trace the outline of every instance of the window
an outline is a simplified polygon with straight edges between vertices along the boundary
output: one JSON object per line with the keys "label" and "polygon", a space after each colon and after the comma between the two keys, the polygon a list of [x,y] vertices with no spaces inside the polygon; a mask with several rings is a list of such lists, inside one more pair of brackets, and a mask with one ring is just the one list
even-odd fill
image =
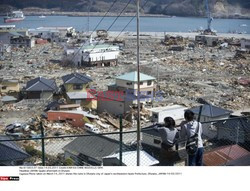
{"label": "window", "polygon": [[151,91],[147,91],[147,95],[151,95],[153,93]]}
{"label": "window", "polygon": [[152,81],[150,80],[151,81],[147,81],[147,86],[151,86],[152,85]]}
{"label": "window", "polygon": [[79,84],[75,84],[73,87],[74,90],[80,90],[84,87],[83,86]]}
{"label": "window", "polygon": [[2,90],[6,90],[7,88],[7,86],[3,86],[2,89]]}
{"label": "window", "polygon": [[156,139],[154,139],[154,143],[156,144],[160,144],[162,142],[160,140]]}
{"label": "window", "polygon": [[143,85],[143,82],[140,82],[140,85]]}
{"label": "window", "polygon": [[132,86],[132,82],[127,82],[126,84],[130,86],[131,84]]}

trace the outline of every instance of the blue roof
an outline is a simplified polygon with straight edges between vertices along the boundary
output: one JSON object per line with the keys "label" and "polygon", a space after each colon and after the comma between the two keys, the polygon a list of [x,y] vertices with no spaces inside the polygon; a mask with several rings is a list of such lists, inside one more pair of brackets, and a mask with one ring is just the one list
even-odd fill
{"label": "blue roof", "polygon": [[[123,75],[116,77],[116,79],[124,80],[129,81],[137,82],[137,71],[135,71],[133,72],[127,73]],[[151,76],[141,73],[140,74],[140,81],[142,81],[155,80],[155,78]]]}

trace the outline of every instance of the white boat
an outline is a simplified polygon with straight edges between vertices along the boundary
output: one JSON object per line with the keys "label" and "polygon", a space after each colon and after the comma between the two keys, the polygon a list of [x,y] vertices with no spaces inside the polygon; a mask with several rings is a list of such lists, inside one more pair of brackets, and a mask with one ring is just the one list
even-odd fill
{"label": "white boat", "polygon": [[247,24],[242,24],[239,26],[243,27],[247,27]]}
{"label": "white boat", "polygon": [[38,17],[42,19],[46,18],[46,16],[42,15]]}
{"label": "white boat", "polygon": [[11,14],[10,14],[5,17],[4,16],[4,21],[5,23],[16,22],[21,21],[25,19],[25,17],[22,11],[12,11]]}

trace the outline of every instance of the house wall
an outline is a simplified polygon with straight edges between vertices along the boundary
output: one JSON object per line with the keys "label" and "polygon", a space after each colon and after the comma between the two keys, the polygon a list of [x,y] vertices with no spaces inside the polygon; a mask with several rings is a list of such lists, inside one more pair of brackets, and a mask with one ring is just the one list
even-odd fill
{"label": "house wall", "polygon": [[58,121],[60,120],[67,121],[73,125],[75,127],[83,127],[85,123],[84,122],[83,117],[85,117],[81,114],[76,114],[64,112],[49,111],[47,112],[48,116],[48,120],[51,121]]}
{"label": "house wall", "polygon": [[64,85],[66,92],[84,92],[88,91],[86,90],[89,86],[89,84],[81,84],[82,86],[82,88],[78,90],[77,90],[73,88],[74,84],[64,84]]}
{"label": "house wall", "polygon": [[90,100],[82,99],[84,100],[70,100],[67,96],[67,103],[70,104],[80,104],[82,107],[92,109],[97,109],[97,100],[94,99]]}
{"label": "house wall", "polygon": [[[19,92],[20,90],[20,86],[18,82],[15,83],[11,82],[5,81],[1,83],[0,86],[0,92],[3,93],[8,93],[10,91]],[[6,89],[4,88],[5,86],[6,88]]]}
{"label": "house wall", "polygon": [[[116,85],[122,87],[128,88],[131,89],[135,89],[136,91],[137,87],[137,83],[135,82],[128,81],[124,80],[116,79]],[[153,90],[154,88],[154,82],[153,80],[149,80],[151,81],[151,85],[147,85],[147,82],[149,81],[145,81],[141,82],[144,84],[140,85],[141,92],[144,88],[144,90]],[[127,85],[127,83],[132,83],[132,85]]]}
{"label": "house wall", "polygon": [[115,115],[119,115],[124,113],[125,111],[125,106],[124,102],[120,102],[111,100],[98,100],[97,105],[97,109],[98,113],[101,113],[106,111],[107,112]]}
{"label": "house wall", "polygon": [[77,63],[88,62],[95,62],[102,61],[117,60],[119,53],[119,51],[114,51],[110,52],[106,52],[90,53],[90,54],[87,52],[81,53],[83,52],[77,52],[79,53],[75,56],[76,58],[74,62],[76,66],[77,65],[79,64]]}

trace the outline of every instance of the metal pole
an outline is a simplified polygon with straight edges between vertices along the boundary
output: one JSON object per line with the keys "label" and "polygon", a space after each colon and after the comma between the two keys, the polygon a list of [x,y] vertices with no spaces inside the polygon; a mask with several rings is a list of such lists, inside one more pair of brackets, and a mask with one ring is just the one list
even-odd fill
{"label": "metal pole", "polygon": [[122,149],[123,141],[122,131],[123,133],[122,119],[122,115],[120,115],[120,150],[119,154],[120,158],[119,156],[120,162],[120,166],[122,166],[122,151],[123,153]]}
{"label": "metal pole", "polygon": [[45,166],[45,151],[44,136],[44,131],[42,122],[40,122],[41,137],[42,139],[41,138],[42,146],[42,165]]}
{"label": "metal pole", "polygon": [[199,109],[199,113],[197,121],[200,122],[200,119],[202,111],[203,105],[201,105]]}
{"label": "metal pole", "polygon": [[137,110],[138,108],[137,115],[137,166],[140,166],[140,47],[140,27],[140,0],[137,0]]}

